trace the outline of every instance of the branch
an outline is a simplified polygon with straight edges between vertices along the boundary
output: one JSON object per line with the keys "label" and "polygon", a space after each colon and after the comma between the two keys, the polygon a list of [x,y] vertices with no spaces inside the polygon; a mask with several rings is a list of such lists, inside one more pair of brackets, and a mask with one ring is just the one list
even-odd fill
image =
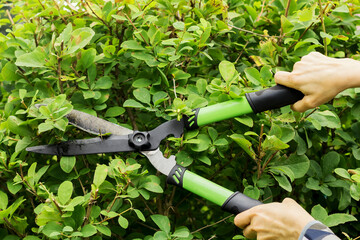
{"label": "branch", "polygon": [[272,38],[270,37],[281,38],[280,36],[273,36],[261,34],[248,30],[241,28],[239,28],[228,23],[227,25],[232,28],[236,29],[240,31],[248,33],[261,37]]}
{"label": "branch", "polygon": [[[321,0],[318,0],[318,2],[320,10],[320,18],[324,34],[325,32],[326,34],[326,30],[323,16],[323,10],[321,4],[322,6]],[[325,36],[323,43],[324,43],[324,46],[325,56],[327,56],[327,41]]]}
{"label": "branch", "polygon": [[199,232],[207,228],[211,227],[220,223],[224,221],[233,216],[233,214],[230,215],[212,224],[208,225],[205,226],[199,229],[192,232],[190,233],[193,234],[197,232]]}

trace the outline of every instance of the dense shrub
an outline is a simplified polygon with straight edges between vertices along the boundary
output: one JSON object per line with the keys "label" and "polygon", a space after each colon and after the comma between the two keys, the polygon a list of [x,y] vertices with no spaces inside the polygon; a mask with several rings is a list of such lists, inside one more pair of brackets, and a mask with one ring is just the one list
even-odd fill
{"label": "dense shrub", "polygon": [[[216,206],[185,191],[165,184],[165,177],[159,174],[142,155],[133,153],[58,158],[25,152],[25,148],[34,145],[55,143],[69,139],[93,137],[69,124],[65,116],[74,108],[133,129],[145,130],[152,129],[167,120],[187,114],[193,109],[240,97],[250,91],[262,89],[274,85],[273,74],[278,70],[291,70],[294,63],[311,51],[318,51],[333,57],[350,57],[359,60],[360,18],[359,1],[274,0],[270,1],[240,0],[111,0],[25,0],[2,0],[0,25],[3,32],[0,36],[0,120],[0,239],[111,239],[243,239],[241,231],[232,224],[233,217]],[[289,107],[254,115],[243,116],[203,127],[194,131],[188,131],[182,139],[170,139],[161,147],[166,156],[176,155],[179,163],[197,173],[232,190],[239,190],[252,197],[266,202],[279,201],[288,196],[296,200],[316,218],[331,226],[337,235],[344,237],[343,232],[352,237],[359,235],[360,163],[360,113],[359,88],[344,91],[332,102],[303,114],[292,112]],[[36,102],[48,104],[39,110],[35,106]]]}

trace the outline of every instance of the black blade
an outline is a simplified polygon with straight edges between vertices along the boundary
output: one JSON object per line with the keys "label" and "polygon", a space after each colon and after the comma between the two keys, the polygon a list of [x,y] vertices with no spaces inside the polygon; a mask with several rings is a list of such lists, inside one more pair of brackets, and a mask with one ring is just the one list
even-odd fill
{"label": "black blade", "polygon": [[107,153],[121,152],[136,151],[133,147],[129,146],[129,140],[128,136],[110,135],[111,136],[93,138],[89,139],[79,140],[73,140],[52,145],[45,145],[30,147],[26,149],[28,151],[42,154],[46,154],[62,156],[69,156],[90,154]]}

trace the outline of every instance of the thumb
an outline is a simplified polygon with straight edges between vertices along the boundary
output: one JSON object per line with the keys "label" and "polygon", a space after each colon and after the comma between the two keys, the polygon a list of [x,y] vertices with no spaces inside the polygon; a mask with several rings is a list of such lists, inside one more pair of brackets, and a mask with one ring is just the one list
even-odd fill
{"label": "thumb", "polygon": [[314,101],[312,96],[310,95],[306,95],[303,99],[299,101],[294,104],[293,104],[291,108],[295,111],[300,112],[304,112],[309,109],[315,108],[317,105],[315,101]]}
{"label": "thumb", "polygon": [[290,198],[286,198],[281,202],[284,204],[289,206],[294,205],[298,205],[296,201]]}

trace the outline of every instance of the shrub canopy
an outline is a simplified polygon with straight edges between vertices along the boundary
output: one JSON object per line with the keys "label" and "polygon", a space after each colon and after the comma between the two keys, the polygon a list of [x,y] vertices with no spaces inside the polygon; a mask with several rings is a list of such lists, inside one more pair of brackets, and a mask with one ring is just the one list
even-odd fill
{"label": "shrub canopy", "polygon": [[[166,184],[165,177],[159,174],[144,157],[137,153],[126,153],[58,158],[25,152],[25,147],[74,139],[94,137],[68,124],[65,116],[73,109],[83,111],[132,129],[146,130],[154,128],[165,121],[191,113],[192,109],[241,97],[247,92],[274,86],[273,74],[279,70],[291,71],[293,64],[312,51],[318,51],[332,57],[350,57],[359,60],[360,18],[359,1],[274,0],[270,1],[239,0],[65,0],[52,1],[44,0],[1,0],[0,11],[0,121],[0,238],[8,240],[19,239],[148,239],[243,239],[241,230],[232,225],[233,217],[216,206],[194,195]],[[301,113],[292,112],[290,107],[235,118],[189,131],[180,139],[171,138],[161,145],[166,156],[176,155],[178,163],[203,176],[229,189],[242,191],[247,195],[267,203],[290,197],[297,201],[316,218],[332,228],[338,236],[356,237],[360,231],[359,217],[360,181],[360,114],[359,89],[349,89],[338,95],[336,99],[316,109]],[[48,104],[39,109],[34,106],[39,103]]]}

